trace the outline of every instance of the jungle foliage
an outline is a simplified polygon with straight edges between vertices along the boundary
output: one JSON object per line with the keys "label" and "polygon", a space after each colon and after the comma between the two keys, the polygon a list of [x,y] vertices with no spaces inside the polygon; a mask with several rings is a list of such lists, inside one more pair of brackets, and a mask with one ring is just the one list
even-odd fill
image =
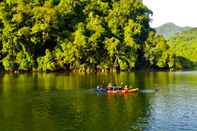
{"label": "jungle foliage", "polygon": [[175,56],[176,55],[175,59],[176,59],[175,67],[179,69],[188,68],[190,69],[195,68],[197,67],[197,33],[197,29],[195,28],[180,33],[178,33],[173,37],[169,39],[168,43],[170,47],[170,52],[174,52]]}
{"label": "jungle foliage", "polygon": [[0,3],[0,56],[2,67],[7,71],[14,71],[18,70],[23,71],[31,71],[35,70],[44,71],[56,71],[60,70],[73,71],[92,71],[97,70],[101,71],[124,70],[132,70],[144,68],[170,69],[174,68],[174,54],[170,53],[169,48],[164,38],[156,34],[154,30],[149,26],[151,11],[139,0],[5,0]]}

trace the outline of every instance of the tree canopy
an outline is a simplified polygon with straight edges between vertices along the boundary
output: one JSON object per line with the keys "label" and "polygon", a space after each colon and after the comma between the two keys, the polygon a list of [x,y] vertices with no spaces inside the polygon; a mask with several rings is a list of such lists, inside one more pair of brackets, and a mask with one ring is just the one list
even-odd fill
{"label": "tree canopy", "polygon": [[1,62],[5,70],[9,71],[13,71],[17,70],[26,71],[38,70],[43,71],[70,70],[88,71],[95,70],[131,70],[149,67],[166,69],[173,68],[173,54],[169,53],[169,48],[164,38],[161,36],[156,35],[155,31],[149,26],[151,11],[139,0],[5,0],[0,3],[0,56]]}
{"label": "tree canopy", "polygon": [[195,28],[182,32],[178,33],[173,37],[169,39],[168,43],[170,47],[170,52],[174,52],[172,53],[176,54],[176,61],[175,65],[180,69],[189,68],[189,69],[196,68],[197,66],[197,33],[197,29]]}

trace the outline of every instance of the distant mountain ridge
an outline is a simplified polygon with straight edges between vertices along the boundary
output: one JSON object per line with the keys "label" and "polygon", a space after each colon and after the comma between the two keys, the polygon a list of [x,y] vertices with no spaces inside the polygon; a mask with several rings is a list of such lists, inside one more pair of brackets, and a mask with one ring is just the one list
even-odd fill
{"label": "distant mountain ridge", "polygon": [[173,36],[177,33],[185,31],[191,29],[191,27],[181,27],[173,23],[167,23],[165,24],[164,24],[160,26],[155,28],[155,29],[157,33],[162,35],[166,38],[168,39],[169,38]]}

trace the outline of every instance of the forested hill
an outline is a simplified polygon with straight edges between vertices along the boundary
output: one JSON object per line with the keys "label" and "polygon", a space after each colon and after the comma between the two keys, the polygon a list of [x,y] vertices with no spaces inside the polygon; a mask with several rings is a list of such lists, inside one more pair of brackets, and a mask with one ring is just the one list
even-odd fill
{"label": "forested hill", "polygon": [[197,28],[196,28],[186,31],[177,34],[168,41],[169,46],[170,44],[171,50],[172,52],[176,53],[177,59],[179,63],[177,63],[180,68],[196,68],[197,66]]}
{"label": "forested hill", "polygon": [[150,20],[149,15],[153,13],[139,0],[55,0],[5,0],[0,3],[0,51],[1,69],[8,71],[31,71],[35,70],[44,71],[57,71],[61,70],[72,71],[88,71],[97,70],[101,71],[110,70],[132,70],[149,67],[166,69],[173,68],[173,56],[168,52],[169,47],[166,43],[165,39],[161,36],[156,35],[155,31],[148,25]]}
{"label": "forested hill", "polygon": [[179,32],[185,31],[190,29],[190,27],[182,27],[178,26],[173,23],[167,23],[165,24],[164,24],[156,28],[155,29],[157,33],[162,35],[166,38],[169,39],[167,38],[174,37],[172,36]]}

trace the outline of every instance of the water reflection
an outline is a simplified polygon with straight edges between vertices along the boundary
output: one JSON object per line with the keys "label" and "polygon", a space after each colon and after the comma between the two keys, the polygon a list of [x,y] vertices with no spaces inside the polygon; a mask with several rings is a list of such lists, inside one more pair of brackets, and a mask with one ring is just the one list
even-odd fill
{"label": "water reflection", "polygon": [[[188,129],[195,130],[197,123],[197,116],[196,105],[197,95],[193,92],[197,92],[197,85],[196,80],[197,73],[192,72],[186,73],[148,72],[133,72],[135,73],[105,74],[62,74],[58,73],[40,74],[28,74],[16,75],[6,74],[0,77],[0,130],[7,131],[28,131],[40,131],[44,130],[55,131],[76,131],[80,130],[91,131],[107,131],[111,130],[115,131],[124,130],[156,130],[161,130],[159,129],[170,130],[174,129],[181,130]],[[103,81],[104,80],[106,84],[111,81],[118,84],[122,82],[131,86],[137,87],[141,89],[149,89],[160,88],[160,92],[156,93],[140,93],[128,95],[96,95],[94,89],[99,82]],[[181,123],[184,127],[180,128]]]}

